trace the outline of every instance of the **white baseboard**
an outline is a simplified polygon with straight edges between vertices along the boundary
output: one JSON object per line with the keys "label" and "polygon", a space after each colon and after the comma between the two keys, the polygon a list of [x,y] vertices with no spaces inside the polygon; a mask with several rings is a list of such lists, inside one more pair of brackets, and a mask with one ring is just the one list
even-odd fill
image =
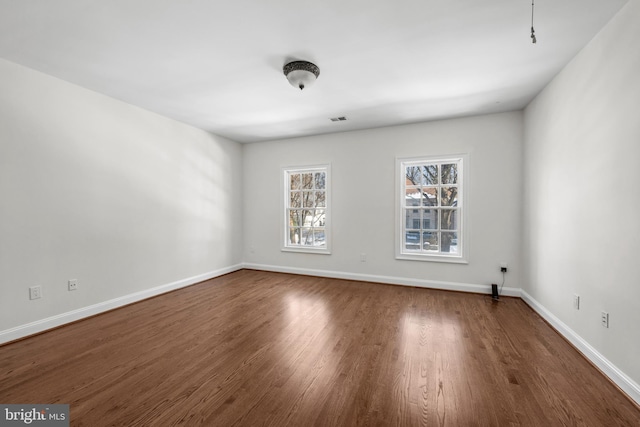
{"label": "white baseboard", "polygon": [[2,331],[0,331],[0,344],[8,342],[41,332],[69,323],[136,302],[168,292],[185,287],[229,273],[239,270],[244,267],[240,264],[232,266],[188,278],[130,294],[68,312],[57,315]]}
{"label": "white baseboard", "polygon": [[[487,294],[491,294],[491,286],[487,285],[440,281],[399,277],[332,271],[269,265],[248,263],[244,263],[243,267],[249,269],[314,276],[370,282],[386,284],[400,285],[445,290]],[[502,291],[501,295],[508,296],[520,297],[520,288],[504,287]]]}
{"label": "white baseboard", "polygon": [[527,304],[550,324],[587,358],[596,366],[633,400],[640,405],[640,386],[595,349],[574,331],[523,290],[521,290],[521,297]]}

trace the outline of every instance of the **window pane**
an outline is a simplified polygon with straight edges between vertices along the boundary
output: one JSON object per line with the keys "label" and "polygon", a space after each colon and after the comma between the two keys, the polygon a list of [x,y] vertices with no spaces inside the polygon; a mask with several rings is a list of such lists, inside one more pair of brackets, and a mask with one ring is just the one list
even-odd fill
{"label": "window pane", "polygon": [[423,209],[422,228],[424,229],[438,230],[438,209]]}
{"label": "window pane", "polygon": [[313,244],[313,233],[311,228],[302,228],[301,231],[300,240],[300,244],[304,246],[312,246]]}
{"label": "window pane", "polygon": [[312,189],[313,187],[313,173],[305,173],[303,174],[302,175],[302,185],[303,189]]}
{"label": "window pane", "polygon": [[291,245],[295,245],[299,244],[300,240],[300,229],[298,228],[291,228],[289,232],[289,242],[287,242]]}
{"label": "window pane", "polygon": [[326,173],[324,172],[318,172],[314,174],[315,182],[315,188],[318,189],[325,189],[326,185]]}
{"label": "window pane", "polygon": [[422,179],[423,179],[421,168],[420,166],[410,166],[405,169],[406,182],[407,180],[406,185],[419,185],[423,183]]}
{"label": "window pane", "polygon": [[304,191],[302,192],[303,206],[301,207],[314,207],[315,203],[314,196],[314,192],[312,191]]}
{"label": "window pane", "polygon": [[458,187],[443,187],[441,190],[441,206],[457,206],[457,199]]}
{"label": "window pane", "polygon": [[419,250],[420,248],[420,233],[417,231],[407,231],[405,234],[405,249],[412,250]]}
{"label": "window pane", "polygon": [[422,205],[425,206],[438,206],[438,195],[437,188],[423,188],[422,191]]}
{"label": "window pane", "polygon": [[325,232],[323,229],[319,230],[314,228],[313,232],[313,236],[314,246],[323,246],[326,244],[325,241]]}
{"label": "window pane", "polygon": [[292,227],[298,227],[302,225],[302,221],[301,212],[300,210],[290,210],[289,213],[289,226]]}
{"label": "window pane", "polygon": [[423,181],[422,179],[423,184],[430,185],[438,185],[438,180],[437,165],[427,165],[420,168],[423,175]]}
{"label": "window pane", "polygon": [[292,190],[296,190],[300,189],[301,183],[301,178],[300,174],[291,174],[290,177],[290,189]]}
{"label": "window pane", "polygon": [[405,212],[405,216],[406,220],[405,225],[406,229],[420,229],[420,209],[407,209]]}
{"label": "window pane", "polygon": [[458,246],[458,232],[441,232],[442,236],[441,251],[444,253],[459,253]]}
{"label": "window pane", "polygon": [[302,207],[301,202],[302,195],[301,192],[297,191],[292,191],[290,194],[289,208],[290,207],[294,208],[298,208]]}
{"label": "window pane", "polygon": [[423,248],[425,251],[429,251],[438,252],[439,247],[438,246],[438,233],[436,232],[423,232]]}
{"label": "window pane", "polygon": [[315,227],[324,227],[326,218],[324,210],[316,210],[313,217],[311,226]]}
{"label": "window pane", "polygon": [[458,209],[442,209],[441,214],[441,228],[444,230],[458,230]]}
{"label": "window pane", "polygon": [[315,196],[315,207],[326,207],[326,192],[324,191],[316,191]]}
{"label": "window pane", "polygon": [[421,191],[419,188],[415,187],[407,187],[405,190],[405,206],[420,206]]}
{"label": "window pane", "polygon": [[441,164],[442,184],[458,184],[458,173],[457,164]]}
{"label": "window pane", "polygon": [[309,210],[302,210],[301,213],[301,226],[306,227],[310,227],[313,219],[313,211]]}

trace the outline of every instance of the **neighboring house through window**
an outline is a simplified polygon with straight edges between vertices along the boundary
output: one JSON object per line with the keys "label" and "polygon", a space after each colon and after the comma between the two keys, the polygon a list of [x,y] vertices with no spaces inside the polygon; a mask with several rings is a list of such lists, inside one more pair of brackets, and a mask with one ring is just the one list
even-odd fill
{"label": "neighboring house through window", "polygon": [[397,164],[399,187],[397,204],[398,214],[396,253],[396,258],[403,259],[450,262],[467,262],[464,234],[464,189],[463,184],[465,156],[452,156],[450,157],[425,157],[406,159],[398,159]]}
{"label": "neighboring house through window", "polygon": [[284,169],[284,222],[283,250],[330,254],[330,238],[329,227],[330,219],[329,186],[330,178],[328,165]]}

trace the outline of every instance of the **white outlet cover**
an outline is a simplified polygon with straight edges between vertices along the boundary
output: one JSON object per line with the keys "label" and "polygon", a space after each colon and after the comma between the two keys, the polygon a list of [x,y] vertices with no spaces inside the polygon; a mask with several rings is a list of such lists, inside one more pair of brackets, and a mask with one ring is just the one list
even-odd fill
{"label": "white outlet cover", "polygon": [[605,312],[602,312],[601,315],[601,322],[603,327],[608,328],[609,328],[609,313]]}
{"label": "white outlet cover", "polygon": [[29,288],[29,296],[30,300],[33,300],[38,299],[42,297],[42,290],[40,286],[34,286]]}

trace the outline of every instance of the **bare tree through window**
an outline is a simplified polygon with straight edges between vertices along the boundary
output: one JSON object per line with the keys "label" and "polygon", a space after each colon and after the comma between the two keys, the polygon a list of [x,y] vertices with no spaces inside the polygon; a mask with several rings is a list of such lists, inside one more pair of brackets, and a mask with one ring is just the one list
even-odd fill
{"label": "bare tree through window", "polygon": [[404,173],[402,185],[404,198],[401,209],[404,218],[402,226],[402,252],[411,254],[454,255],[460,255],[461,238],[460,195],[461,185],[460,176],[462,164],[460,159],[449,159],[436,161],[420,160],[401,163]]}
{"label": "bare tree through window", "polygon": [[286,229],[285,248],[293,248],[327,249],[327,234],[326,230],[327,214],[327,181],[328,169],[324,167],[306,169],[293,169],[285,170],[286,198],[285,214],[286,218]]}

